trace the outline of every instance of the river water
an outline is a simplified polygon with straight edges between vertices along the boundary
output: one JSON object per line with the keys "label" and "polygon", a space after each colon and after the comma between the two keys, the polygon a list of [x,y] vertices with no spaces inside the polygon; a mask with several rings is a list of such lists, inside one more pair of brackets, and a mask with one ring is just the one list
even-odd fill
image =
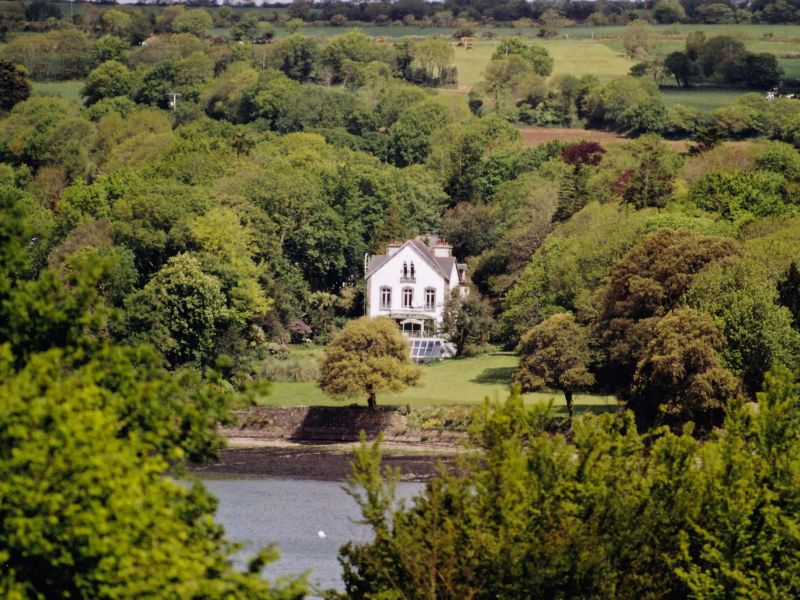
{"label": "river water", "polygon": [[[360,516],[357,504],[342,490],[342,482],[268,479],[207,479],[203,484],[220,500],[216,518],[225,527],[227,538],[232,541],[252,543],[250,550],[243,553],[243,560],[257,549],[270,543],[276,543],[281,553],[281,558],[263,571],[268,578],[310,571],[309,581],[319,589],[333,588],[343,590],[340,565],[337,560],[339,547],[348,541],[367,542],[371,535],[369,528],[352,522]],[[422,489],[423,483],[401,483],[397,485],[398,496],[411,497]]]}

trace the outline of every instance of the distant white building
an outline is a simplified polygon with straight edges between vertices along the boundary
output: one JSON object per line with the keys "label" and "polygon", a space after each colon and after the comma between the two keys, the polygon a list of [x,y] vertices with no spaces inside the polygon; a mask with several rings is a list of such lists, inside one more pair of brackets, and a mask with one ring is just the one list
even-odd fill
{"label": "distant white building", "polygon": [[412,358],[419,362],[426,362],[434,358],[452,357],[453,347],[439,336],[445,302],[453,289],[459,289],[466,294],[466,265],[456,262],[450,245],[440,239],[421,237],[413,240],[388,244],[386,254],[368,256],[365,261],[365,271],[366,315],[372,317],[382,316],[394,319],[403,333],[412,339]]}

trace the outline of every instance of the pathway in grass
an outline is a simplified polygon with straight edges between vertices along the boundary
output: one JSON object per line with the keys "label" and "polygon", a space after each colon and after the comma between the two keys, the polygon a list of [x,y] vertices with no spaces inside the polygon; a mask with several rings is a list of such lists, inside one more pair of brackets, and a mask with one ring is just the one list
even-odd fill
{"label": "pathway in grass", "polygon": [[[492,353],[473,358],[443,361],[426,367],[419,384],[399,393],[378,395],[378,405],[409,405],[413,407],[439,406],[461,404],[481,404],[485,398],[504,400],[508,396],[512,375],[519,362],[518,356],[508,353]],[[337,402],[327,397],[313,382],[303,383],[274,383],[272,393],[259,404],[265,406],[324,406],[347,405],[349,401]],[[614,397],[577,394],[575,398],[576,411],[616,411],[616,401]],[[527,403],[546,402],[553,398],[555,407],[564,407],[563,394],[536,393],[524,395]]]}

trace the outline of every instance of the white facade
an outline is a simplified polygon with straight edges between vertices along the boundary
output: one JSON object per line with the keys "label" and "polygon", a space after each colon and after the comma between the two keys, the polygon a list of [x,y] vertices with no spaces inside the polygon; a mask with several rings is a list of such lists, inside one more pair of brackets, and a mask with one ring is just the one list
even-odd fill
{"label": "white facade", "polygon": [[452,290],[458,288],[465,289],[465,265],[457,263],[451,252],[451,247],[442,241],[417,239],[388,245],[386,254],[369,256],[366,266],[366,315],[372,317],[382,316],[394,319],[405,335],[429,340],[441,347],[445,342],[437,337],[442,321],[444,305]]}

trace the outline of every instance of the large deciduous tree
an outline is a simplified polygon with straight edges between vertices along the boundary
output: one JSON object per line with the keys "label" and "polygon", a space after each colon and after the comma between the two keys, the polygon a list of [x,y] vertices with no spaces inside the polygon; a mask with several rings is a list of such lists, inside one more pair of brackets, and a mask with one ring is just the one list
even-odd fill
{"label": "large deciduous tree", "polygon": [[332,340],[325,350],[319,384],[324,392],[335,397],[350,397],[366,395],[370,409],[377,408],[376,395],[384,391],[398,391],[416,382],[421,374],[421,369],[411,363],[409,343],[402,335],[394,321],[384,318],[372,318],[364,317],[348,323]]}
{"label": "large deciduous tree", "polygon": [[131,91],[133,78],[126,66],[116,60],[110,60],[101,64],[89,74],[81,91],[87,105],[91,105],[105,98],[127,95]]}
{"label": "large deciduous tree", "polygon": [[588,368],[592,359],[589,344],[589,330],[576,322],[572,313],[559,313],[534,326],[520,341],[521,364],[514,380],[521,385],[523,391],[547,388],[561,390],[564,394],[567,408],[570,419],[574,416],[573,399],[574,391],[594,384],[594,377]]}
{"label": "large deciduous tree", "polygon": [[130,336],[152,343],[161,350],[172,365],[190,364],[200,366],[209,364],[213,358],[214,340],[219,327],[228,317],[224,296],[219,279],[203,272],[199,260],[188,254],[182,254],[172,258],[140,291],[129,297],[127,304],[128,328]]}
{"label": "large deciduous tree", "polygon": [[722,412],[728,401],[738,394],[738,381],[724,365],[719,353],[724,347],[724,338],[711,317],[690,308],[682,307],[672,311],[656,323],[652,332],[652,338],[644,348],[634,374],[629,405],[640,418],[647,422],[652,422],[662,416],[671,421],[694,421],[702,431],[721,422]]}
{"label": "large deciduous tree", "polygon": [[689,288],[695,276],[707,266],[725,257],[737,254],[739,249],[733,240],[665,228],[647,237],[614,266],[605,289],[601,292],[596,325],[597,335],[607,355],[611,380],[624,391],[631,380],[637,364],[652,336],[653,328],[659,319],[678,306],[683,295]]}
{"label": "large deciduous tree", "polygon": [[530,65],[535,73],[541,76],[547,77],[551,74],[553,66],[553,60],[546,48],[536,45],[528,45],[520,37],[506,37],[497,46],[492,56],[492,60],[501,60],[511,55],[518,55],[525,59]]}

